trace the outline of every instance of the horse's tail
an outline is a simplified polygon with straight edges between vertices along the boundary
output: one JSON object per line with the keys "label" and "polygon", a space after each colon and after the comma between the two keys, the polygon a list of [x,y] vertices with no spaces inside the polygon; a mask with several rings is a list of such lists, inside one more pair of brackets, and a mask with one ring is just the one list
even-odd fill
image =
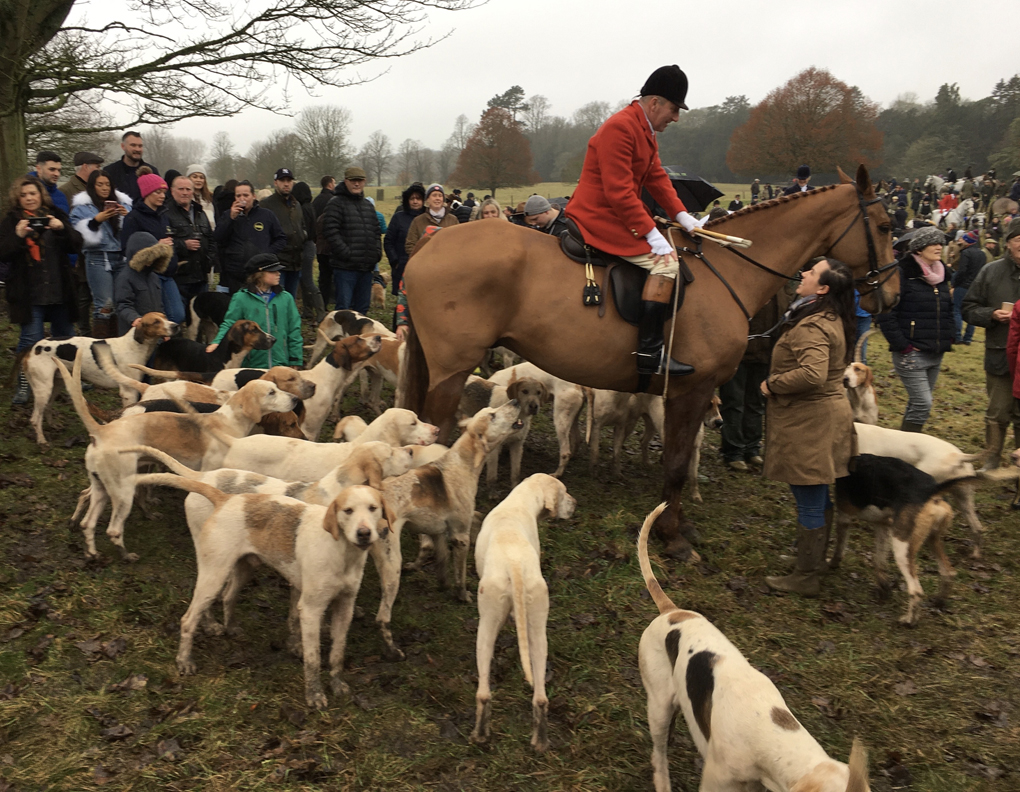
{"label": "horse's tail", "polygon": [[427,360],[416,332],[413,322],[411,322],[405,348],[405,358],[396,401],[396,406],[409,409],[421,416],[424,408],[429,386],[429,372]]}

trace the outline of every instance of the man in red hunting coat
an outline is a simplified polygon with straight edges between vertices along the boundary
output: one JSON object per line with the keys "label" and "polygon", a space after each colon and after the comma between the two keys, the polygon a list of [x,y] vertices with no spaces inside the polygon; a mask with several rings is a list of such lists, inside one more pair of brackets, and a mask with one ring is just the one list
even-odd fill
{"label": "man in red hunting coat", "polygon": [[687,76],[675,64],[656,69],[641,88],[640,98],[606,120],[589,142],[579,183],[565,211],[581,230],[586,243],[597,249],[623,257],[649,271],[644,292],[644,311],[639,328],[638,371],[643,374],[687,375],[693,372],[693,367],[664,357],[663,326],[669,316],[671,287],[678,273],[678,256],[673,246],[658,229],[641,199],[642,188],[646,188],[655,200],[689,232],[699,223],[685,209],[659,159],[656,134],[678,119],[680,110],[686,110]]}

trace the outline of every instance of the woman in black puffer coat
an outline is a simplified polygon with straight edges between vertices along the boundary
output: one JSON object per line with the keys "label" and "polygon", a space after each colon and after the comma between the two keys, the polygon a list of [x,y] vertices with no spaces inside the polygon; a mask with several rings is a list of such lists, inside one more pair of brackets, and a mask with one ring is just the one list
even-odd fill
{"label": "woman in black puffer coat", "polygon": [[921,432],[930,414],[934,389],[940,370],[943,354],[951,349],[955,333],[952,298],[945,268],[940,259],[945,237],[937,228],[927,227],[918,232],[910,241],[909,252],[900,262],[900,300],[892,312],[876,315],[876,322],[889,343],[895,369],[908,394],[908,402],[901,427],[903,431]]}
{"label": "woman in black puffer coat", "polygon": [[396,210],[389,223],[384,240],[384,249],[391,267],[391,288],[394,295],[398,295],[400,282],[409,256],[405,249],[405,245],[409,228],[414,219],[424,211],[424,203],[425,193],[423,185],[416,182],[403,191],[401,207]]}

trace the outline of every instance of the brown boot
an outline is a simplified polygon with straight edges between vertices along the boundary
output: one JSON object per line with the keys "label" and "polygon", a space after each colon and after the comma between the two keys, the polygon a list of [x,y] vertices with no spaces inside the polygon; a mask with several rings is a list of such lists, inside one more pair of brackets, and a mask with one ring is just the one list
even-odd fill
{"label": "brown boot", "polygon": [[981,472],[989,472],[998,469],[1000,465],[1001,457],[1006,438],[1006,431],[1009,424],[1000,424],[988,421],[986,424],[986,451],[989,455],[985,463],[981,469]]}
{"label": "brown boot", "polygon": [[817,597],[820,592],[820,580],[825,558],[827,533],[825,528],[810,529],[798,524],[798,535],[797,546],[798,554],[795,571],[786,576],[766,576],[765,583],[773,590],[797,594],[807,597]]}

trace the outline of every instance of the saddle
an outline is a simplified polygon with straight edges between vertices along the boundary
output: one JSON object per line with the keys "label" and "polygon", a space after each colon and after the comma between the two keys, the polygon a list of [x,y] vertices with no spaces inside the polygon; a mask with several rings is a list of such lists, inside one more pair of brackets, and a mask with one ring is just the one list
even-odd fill
{"label": "saddle", "polygon": [[[570,259],[580,264],[603,268],[607,271],[603,281],[603,287],[611,295],[618,313],[623,320],[636,327],[640,322],[643,311],[642,293],[648,271],[620,257],[596,249],[586,244],[580,230],[571,218],[563,216],[567,230],[560,235],[561,251]],[[694,280],[693,275],[681,257],[680,262],[680,273],[676,283],[680,291],[677,303],[677,312],[683,304],[686,286]],[[604,316],[606,303],[603,298],[593,302],[586,299],[585,304],[597,305],[600,317]],[[586,286],[586,298],[590,286]]]}

